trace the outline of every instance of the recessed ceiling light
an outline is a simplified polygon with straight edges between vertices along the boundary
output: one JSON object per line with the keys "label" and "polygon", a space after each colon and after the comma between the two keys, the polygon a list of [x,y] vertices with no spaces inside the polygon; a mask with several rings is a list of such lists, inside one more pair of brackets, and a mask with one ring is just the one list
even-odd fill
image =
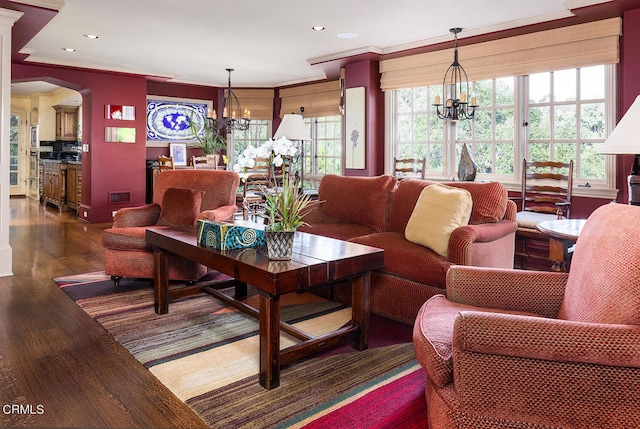
{"label": "recessed ceiling light", "polygon": [[67,47],[61,49],[65,50],[63,51],[70,52],[75,52],[76,50],[75,48]]}
{"label": "recessed ceiling light", "polygon": [[317,31],[321,31],[325,30],[325,26],[319,25],[317,25],[312,27],[311,26],[312,30]]}
{"label": "recessed ceiling light", "polygon": [[336,35],[338,38],[345,39],[351,39],[359,37],[357,33],[347,32],[342,32],[344,33],[339,33]]}
{"label": "recessed ceiling light", "polygon": [[84,34],[83,36],[89,39],[90,39],[94,40],[99,38],[99,36],[94,34]]}

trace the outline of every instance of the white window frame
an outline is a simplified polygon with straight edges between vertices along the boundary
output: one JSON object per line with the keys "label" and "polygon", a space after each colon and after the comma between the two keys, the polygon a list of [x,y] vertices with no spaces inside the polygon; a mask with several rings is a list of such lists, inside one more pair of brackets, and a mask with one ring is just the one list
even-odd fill
{"label": "white window frame", "polygon": [[[521,160],[527,156],[528,148],[527,133],[522,120],[525,116],[526,106],[526,86],[524,82],[525,76],[518,76],[516,80],[516,105],[514,115],[515,137],[514,174],[512,179],[503,177],[493,179],[501,182],[510,190],[519,192],[521,179]],[[616,186],[616,168],[615,155],[604,155],[605,159],[605,178],[604,183],[589,187],[584,187],[582,182],[574,182],[573,195],[614,200],[617,196],[618,190]],[[385,91],[385,173],[393,174],[393,161],[396,149],[395,142],[396,128],[395,91]],[[605,66],[606,92],[605,97],[606,133],[607,137],[615,126],[616,120],[617,92],[617,65],[613,64]],[[428,176],[429,180],[441,180],[448,181],[453,179],[457,180],[457,172],[455,148],[455,142],[451,142],[450,135],[455,136],[455,126],[449,122],[445,127],[444,133],[445,145],[444,158],[445,168],[444,177]]]}

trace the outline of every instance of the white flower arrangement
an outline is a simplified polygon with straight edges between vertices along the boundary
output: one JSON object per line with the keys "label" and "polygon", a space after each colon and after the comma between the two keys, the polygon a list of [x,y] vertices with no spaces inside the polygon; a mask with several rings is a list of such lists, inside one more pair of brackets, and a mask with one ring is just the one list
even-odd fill
{"label": "white flower arrangement", "polygon": [[238,157],[237,163],[233,167],[234,171],[239,172],[243,171],[247,168],[254,168],[256,158],[265,158],[271,160],[271,164],[275,167],[281,167],[285,162],[286,158],[294,158],[298,156],[299,148],[291,141],[282,137],[276,140],[269,139],[257,148],[253,146],[248,146]]}

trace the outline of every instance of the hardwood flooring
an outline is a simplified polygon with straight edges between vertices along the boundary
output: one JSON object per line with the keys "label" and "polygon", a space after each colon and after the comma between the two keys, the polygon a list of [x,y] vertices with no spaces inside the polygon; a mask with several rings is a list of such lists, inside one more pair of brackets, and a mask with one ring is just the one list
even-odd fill
{"label": "hardwood flooring", "polygon": [[11,198],[10,203],[10,243],[13,253],[13,276],[0,278],[0,408],[0,427],[50,427],[193,428],[206,426],[193,412],[158,381],[102,328],[59,289],[52,280],[56,277],[102,270],[104,253],[101,244],[101,232],[111,224],[88,224],[77,220],[73,212],[59,213],[53,208],[44,209],[37,201],[27,198]]}

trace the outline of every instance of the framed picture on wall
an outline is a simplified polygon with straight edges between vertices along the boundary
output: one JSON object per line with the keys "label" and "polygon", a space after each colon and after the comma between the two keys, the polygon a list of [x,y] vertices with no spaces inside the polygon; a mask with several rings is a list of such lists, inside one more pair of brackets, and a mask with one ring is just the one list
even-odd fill
{"label": "framed picture on wall", "polygon": [[350,169],[365,169],[365,144],[366,140],[365,129],[365,87],[358,87],[356,88],[350,88],[346,89],[346,106],[345,117],[346,129],[345,168]]}
{"label": "framed picture on wall", "polygon": [[194,138],[191,123],[193,121],[196,129],[200,129],[207,119],[208,112],[213,110],[213,102],[208,100],[201,100],[181,99],[169,97],[149,96],[147,100],[147,107],[146,120],[147,126],[146,134],[147,146],[162,146],[166,147],[167,143],[176,142],[191,142]]}
{"label": "framed picture on wall", "polygon": [[179,166],[187,166],[187,149],[185,143],[170,143],[169,147],[170,151],[170,156],[173,157],[174,165]]}

